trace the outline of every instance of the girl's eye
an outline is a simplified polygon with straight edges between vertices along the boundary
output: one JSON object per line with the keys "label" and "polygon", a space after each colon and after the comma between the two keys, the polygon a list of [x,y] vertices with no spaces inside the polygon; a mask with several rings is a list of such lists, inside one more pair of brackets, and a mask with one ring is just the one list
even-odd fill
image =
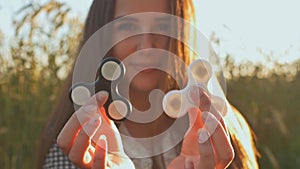
{"label": "girl's eye", "polygon": [[168,24],[163,24],[165,23],[161,24],[158,24],[155,28],[156,31],[161,32],[169,32],[170,30],[170,25]]}
{"label": "girl's eye", "polygon": [[118,26],[118,30],[123,31],[134,31],[138,29],[138,28],[135,24],[126,22],[127,23],[122,23]]}

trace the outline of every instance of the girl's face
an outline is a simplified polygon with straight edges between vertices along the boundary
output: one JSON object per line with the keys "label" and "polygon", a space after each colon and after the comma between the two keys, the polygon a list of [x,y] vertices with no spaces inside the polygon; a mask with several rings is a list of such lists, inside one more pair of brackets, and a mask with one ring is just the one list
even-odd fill
{"label": "girl's face", "polygon": [[[144,34],[135,35],[120,42],[112,48],[112,56],[124,61],[126,68],[126,75],[131,75],[139,72],[130,82],[131,87],[136,90],[145,91],[150,91],[156,88],[159,88],[161,83],[163,82],[167,75],[162,71],[157,69],[149,68],[150,67],[157,67],[161,64],[167,64],[166,59],[163,54],[159,54],[154,50],[157,49],[168,50],[169,37],[157,34],[146,33]],[[142,30],[151,30],[160,31],[163,33],[170,30],[169,19],[158,15],[137,15],[139,16],[134,15],[127,17],[123,17],[125,16],[138,13],[147,12],[170,13],[169,0],[116,0],[114,17],[115,19],[120,18],[120,20],[116,21],[113,27],[113,31],[112,38],[117,39],[127,34],[130,35]]]}

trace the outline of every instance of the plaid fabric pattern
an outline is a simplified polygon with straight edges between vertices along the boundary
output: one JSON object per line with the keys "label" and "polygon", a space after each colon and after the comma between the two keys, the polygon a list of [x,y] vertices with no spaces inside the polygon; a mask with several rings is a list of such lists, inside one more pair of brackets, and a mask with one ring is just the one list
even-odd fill
{"label": "plaid fabric pattern", "polygon": [[[81,169],[77,167],[68,159],[68,158],[57,145],[58,144],[52,144],[54,145],[50,148],[45,160],[43,167],[43,169]],[[168,165],[180,152],[180,147],[179,145],[172,149],[171,149],[163,154],[161,156],[158,160],[156,157],[155,162],[161,166],[155,168],[159,169],[167,168],[164,166],[168,166]],[[155,159],[149,158],[146,158],[142,159],[130,159],[132,160],[134,164],[136,169],[152,169],[153,167],[153,160]]]}
{"label": "plaid fabric pattern", "polygon": [[43,169],[81,169],[72,164],[72,163],[68,158],[61,150],[57,145],[58,144],[52,144],[54,145],[50,148],[45,160],[45,162],[43,166]]}

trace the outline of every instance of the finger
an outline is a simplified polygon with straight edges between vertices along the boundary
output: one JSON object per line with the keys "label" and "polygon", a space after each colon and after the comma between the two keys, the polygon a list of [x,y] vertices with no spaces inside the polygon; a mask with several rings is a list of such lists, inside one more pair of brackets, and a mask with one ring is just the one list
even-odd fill
{"label": "finger", "polygon": [[213,106],[212,106],[209,112],[214,115],[217,120],[219,121],[226,132],[227,136],[229,136],[227,128],[225,124],[224,118],[223,117],[219,111]]}
{"label": "finger", "polygon": [[185,164],[184,165],[185,169],[194,169],[194,165],[193,158],[191,157],[186,157],[185,160]]}
{"label": "finger", "polygon": [[107,164],[107,142],[106,137],[105,135],[101,135],[98,141],[97,141],[95,153],[93,163],[92,169],[102,169],[106,168]]}
{"label": "finger", "polygon": [[188,110],[189,122],[189,128],[188,132],[194,131],[193,132],[197,133],[198,129],[203,127],[203,122],[201,117],[201,113],[202,114],[200,109],[196,108],[192,108]]}
{"label": "finger", "polygon": [[61,148],[66,155],[69,151],[74,142],[75,139],[82,127],[93,115],[98,114],[98,108],[95,103],[93,105],[91,100],[94,100],[96,97],[99,102],[98,106],[99,105],[103,105],[106,101],[108,96],[107,92],[99,92],[91,98],[92,99],[88,101],[89,104],[83,106],[78,110],[74,113],[65,125],[62,130],[59,134],[57,139],[57,143],[60,148]]}
{"label": "finger", "polygon": [[98,92],[90,98],[83,106],[86,105],[98,105],[98,107],[102,107],[105,103],[108,97],[109,93],[106,91],[103,90]]}
{"label": "finger", "polygon": [[219,121],[215,118],[215,116],[208,112],[203,112],[202,115],[203,120],[205,120],[204,127],[211,137],[211,141],[213,145],[215,151],[217,164],[221,166],[221,169],[225,167],[233,160],[234,154],[233,148],[227,136],[226,132]]}
{"label": "finger", "polygon": [[[190,123],[188,131],[187,131],[182,144],[181,152],[186,155],[189,156],[195,156],[199,155],[198,149],[193,145],[198,145],[197,141],[198,135],[197,133],[199,129],[203,127],[203,125],[201,117],[201,111],[197,108],[193,108],[188,111],[189,119],[189,123]],[[194,146],[191,146],[192,145]]]}
{"label": "finger", "polygon": [[117,127],[116,126],[112,121],[108,119],[108,121],[102,120],[102,123],[99,129],[96,133],[94,137],[94,138],[98,138],[102,135],[105,135],[107,140],[108,143],[109,141],[108,148],[108,152],[111,153],[123,154],[124,152],[124,151],[120,134]]}
{"label": "finger", "polygon": [[216,161],[213,148],[211,142],[209,138],[209,133],[204,129],[199,129],[198,135],[199,149],[200,159],[198,167],[200,169],[215,169],[216,165]]}
{"label": "finger", "polygon": [[193,103],[199,107],[201,111],[209,111],[209,110],[211,106],[211,102],[210,95],[209,91],[204,87],[206,86],[196,85],[191,87],[190,88],[189,93],[189,97]]}
{"label": "finger", "polygon": [[199,105],[199,110],[200,108],[201,112],[208,111],[214,114],[216,117],[221,123],[226,132],[227,133],[228,133],[227,130],[222,114],[216,109],[215,105],[212,104],[212,100],[210,99],[219,98],[215,96],[211,96],[209,92],[206,88],[199,85],[198,85],[196,86],[191,87],[189,95],[190,99],[197,105]]}
{"label": "finger", "polygon": [[223,118],[224,117],[225,117],[227,113],[228,109],[227,110],[226,98],[223,98],[219,96],[214,95],[214,96],[211,97],[212,106],[218,111],[219,111]]}
{"label": "finger", "polygon": [[[207,89],[203,86],[199,85],[194,85],[196,86],[192,86],[189,91],[189,97],[195,104],[199,106],[199,108],[202,112],[207,111],[208,111],[214,114],[219,121],[220,121],[222,125],[226,130],[227,131],[226,127],[222,114],[216,109],[216,105],[212,104],[212,100],[210,99],[214,99],[219,98],[215,96],[211,96],[211,95]],[[225,106],[224,104],[223,107]]]}
{"label": "finger", "polygon": [[96,130],[100,127],[100,117],[97,113],[93,118],[91,118],[89,122],[84,126],[83,127],[78,134],[74,142],[73,146],[72,146],[68,155],[69,159],[75,164],[81,167],[85,167],[89,165],[91,162],[93,154],[93,152],[91,148],[91,139],[95,134]]}
{"label": "finger", "polygon": [[82,117],[80,122],[79,120],[76,113],[73,114],[61,131],[58,136],[57,141],[58,146],[60,147],[65,154],[68,154],[78,134],[82,128],[83,122],[83,121],[89,121],[87,120],[91,118],[88,116],[92,116],[92,114],[95,114],[96,116],[97,108],[98,107],[92,105],[86,106],[85,106],[80,109],[79,111],[83,113],[89,114],[83,119]]}
{"label": "finger", "polygon": [[[101,111],[99,111],[103,106],[107,100],[108,98],[108,93],[105,91],[101,91],[97,93],[96,93],[92,98],[88,100],[86,104],[84,105],[78,110],[74,113],[76,114],[78,119],[81,124],[83,124],[85,123],[87,119],[91,118],[94,114],[100,112],[103,117],[104,114],[106,114]],[[96,110],[98,111],[95,111]]]}

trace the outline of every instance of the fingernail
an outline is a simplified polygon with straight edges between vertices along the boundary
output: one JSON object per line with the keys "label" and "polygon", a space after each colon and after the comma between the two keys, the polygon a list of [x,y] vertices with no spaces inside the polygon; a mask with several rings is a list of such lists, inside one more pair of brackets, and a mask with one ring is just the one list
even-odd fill
{"label": "fingernail", "polygon": [[199,135],[198,140],[199,143],[202,144],[208,140],[210,136],[209,136],[208,132],[204,129],[199,129],[198,134]]}
{"label": "fingernail", "polygon": [[99,139],[102,140],[107,140],[106,136],[102,134],[103,135],[100,135]]}
{"label": "fingernail", "polygon": [[104,100],[102,99],[108,97],[109,93],[107,91],[103,90],[101,92],[100,90],[97,94],[96,92],[96,97],[97,101]]}
{"label": "fingernail", "polygon": [[107,139],[105,135],[103,134],[101,135],[100,135],[99,139],[97,141],[97,145],[101,148],[105,150],[107,150]]}
{"label": "fingernail", "polygon": [[93,105],[87,105],[82,108],[88,113],[92,113],[97,112],[98,108],[97,106]]}
{"label": "fingernail", "polygon": [[101,117],[97,114],[95,114],[88,122],[83,128],[87,135],[91,138],[92,138],[96,130],[101,123]]}

